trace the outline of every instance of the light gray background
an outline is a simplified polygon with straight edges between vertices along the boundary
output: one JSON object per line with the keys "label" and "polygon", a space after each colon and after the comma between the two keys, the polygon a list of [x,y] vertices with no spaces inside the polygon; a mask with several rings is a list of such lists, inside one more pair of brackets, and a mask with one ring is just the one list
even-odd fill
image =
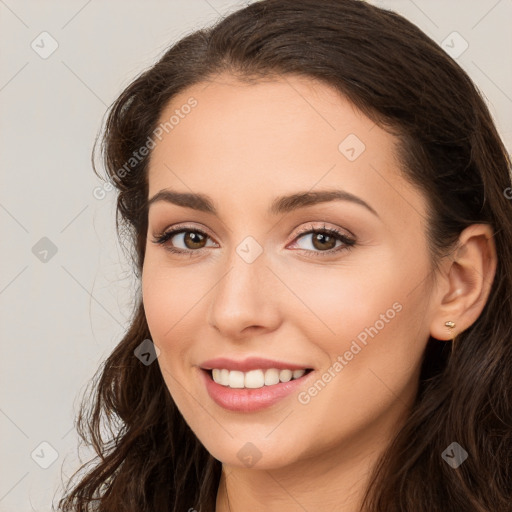
{"label": "light gray background", "polygon": [[[136,74],[152,63],[169,44],[194,29],[203,26],[247,2],[211,0],[161,1],[41,1],[0,0],[0,71],[1,143],[0,222],[3,248],[0,270],[1,372],[0,393],[0,511],[49,511],[60,495],[62,481],[76,469],[78,440],[72,424],[81,393],[101,362],[120,339],[129,320],[135,284],[114,233],[114,193],[110,191],[102,201],[93,197],[93,189],[101,184],[92,172],[89,153],[107,107]],[[509,28],[512,15],[512,0],[381,0],[372,3],[401,12],[440,44],[455,30],[470,46],[457,59],[485,95],[508,150],[512,149],[512,34]],[[45,236],[57,247],[56,255],[35,254],[32,248]],[[41,52],[50,50],[51,40],[40,33],[47,31],[58,44],[57,50],[45,59],[31,47],[31,43]],[[46,470],[39,466],[52,462],[52,449],[40,443],[47,442],[55,449],[57,458]],[[460,51],[463,41],[457,36],[446,41]]]}

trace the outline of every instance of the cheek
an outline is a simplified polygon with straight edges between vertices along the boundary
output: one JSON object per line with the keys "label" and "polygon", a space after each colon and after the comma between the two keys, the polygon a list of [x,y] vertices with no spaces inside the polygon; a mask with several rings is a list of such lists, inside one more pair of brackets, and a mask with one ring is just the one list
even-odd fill
{"label": "cheek", "polygon": [[197,381],[195,365],[203,356],[198,348],[201,339],[206,339],[208,326],[205,309],[208,304],[209,295],[218,279],[212,267],[202,266],[199,262],[193,265],[181,266],[175,262],[169,262],[166,257],[153,251],[148,251],[144,264],[142,276],[142,294],[145,313],[152,340],[160,350],[158,361],[165,382],[176,404],[181,411],[191,398],[184,389],[190,389],[189,381]]}
{"label": "cheek", "polygon": [[194,272],[166,262],[160,255],[148,254],[144,263],[142,278],[142,292],[144,308],[149,328],[156,341],[164,342],[168,339],[180,339],[179,333],[182,331],[183,321],[188,315],[193,314],[207,293],[209,287],[208,281],[200,277],[200,272]]}
{"label": "cheek", "polygon": [[[172,269],[163,262],[149,255],[145,260],[142,277],[142,294],[145,313],[152,340],[160,350],[158,362],[167,385],[172,394],[178,392],[176,379],[179,381],[183,380],[183,371],[182,367],[187,358],[187,339],[190,339],[190,327],[189,322],[194,313],[194,308],[199,302],[201,297],[204,293],[199,286],[193,286],[186,279],[187,273],[180,272],[178,268]],[[200,280],[196,280],[194,284],[199,284]]]}
{"label": "cheek", "polygon": [[182,390],[187,377],[183,370],[183,363],[186,359],[186,344],[184,340],[188,339],[184,330],[187,318],[186,313],[190,309],[189,302],[192,289],[179,293],[185,284],[177,271],[164,270],[161,265],[153,265],[150,257],[146,258],[142,278],[142,290],[144,309],[152,341],[161,350],[157,361],[167,388],[181,413],[186,414],[182,407],[186,400]]}
{"label": "cheek", "polygon": [[380,332],[392,321],[399,316],[398,312],[409,290],[405,284],[411,280],[406,276],[409,272],[397,260],[397,256],[383,249],[378,255],[376,250],[371,261],[356,260],[349,257],[338,264],[330,266],[293,263],[278,270],[283,281],[291,284],[295,297],[289,297],[287,302],[293,302],[293,306],[286,309],[288,315],[296,322],[300,323],[306,336],[313,331],[319,334],[314,338],[316,344],[319,340],[328,353],[339,353],[343,348],[346,341],[359,337],[364,341],[366,329],[377,323],[377,328]]}
{"label": "cheek", "polygon": [[303,399],[325,403],[343,403],[344,407],[332,412],[336,418],[339,412],[341,421],[348,411],[361,420],[369,415],[378,414],[401,394],[412,390],[428,336],[424,318],[428,299],[425,285],[417,286],[428,271],[427,260],[415,259],[413,265],[402,265],[399,254],[393,255],[388,253],[379,255],[372,264],[347,266],[329,269],[312,267],[308,273],[302,272],[300,280],[296,280],[294,291],[309,306],[296,305],[294,320],[305,337],[323,351],[328,357],[323,369],[325,377],[317,387],[321,392],[323,398],[316,398],[315,389]]}

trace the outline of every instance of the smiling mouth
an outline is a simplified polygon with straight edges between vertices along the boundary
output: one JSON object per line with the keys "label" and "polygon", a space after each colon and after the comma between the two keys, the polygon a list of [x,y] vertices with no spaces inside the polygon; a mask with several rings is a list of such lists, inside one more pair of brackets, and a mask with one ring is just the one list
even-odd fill
{"label": "smiling mouth", "polygon": [[232,371],[225,369],[202,369],[208,376],[211,380],[220,385],[230,389],[248,389],[269,388],[278,384],[297,380],[310,373],[314,369],[308,368],[297,370],[271,368],[269,369],[257,369],[246,372],[236,371]]}

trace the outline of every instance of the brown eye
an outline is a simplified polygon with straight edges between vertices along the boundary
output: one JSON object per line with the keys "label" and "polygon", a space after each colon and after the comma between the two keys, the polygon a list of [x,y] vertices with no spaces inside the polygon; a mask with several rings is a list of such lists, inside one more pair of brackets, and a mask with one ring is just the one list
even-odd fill
{"label": "brown eye", "polygon": [[183,241],[186,247],[190,249],[199,249],[205,246],[206,242],[206,237],[197,232],[189,231],[184,232],[185,236],[183,237]]}
{"label": "brown eye", "polygon": [[208,242],[210,242],[209,246],[215,246],[215,244],[207,234],[195,229],[183,228],[179,229],[170,230],[156,237],[153,241],[154,243],[162,245],[171,252],[182,253],[188,252],[191,254],[208,246]]}
{"label": "brown eye", "polygon": [[323,233],[314,233],[312,238],[312,242],[314,247],[319,250],[328,250],[333,249],[336,245],[336,238],[331,235]]}
{"label": "brown eye", "polygon": [[318,228],[312,226],[309,230],[299,234],[294,244],[300,249],[314,256],[328,256],[338,252],[352,248],[356,243],[355,239],[335,229],[326,227]]}

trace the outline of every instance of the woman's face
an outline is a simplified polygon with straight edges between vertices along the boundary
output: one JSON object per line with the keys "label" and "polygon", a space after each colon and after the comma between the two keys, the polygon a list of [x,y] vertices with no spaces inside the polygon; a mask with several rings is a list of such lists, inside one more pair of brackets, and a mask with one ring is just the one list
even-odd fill
{"label": "woman's face", "polygon": [[[423,196],[400,176],[394,148],[395,139],[368,119],[330,87],[294,76],[247,86],[224,74],[211,82],[198,84],[176,96],[160,118],[166,125],[158,128],[149,168],[149,200],[160,194],[149,206],[147,242],[143,274],[143,302],[152,338],[160,353],[158,360],[166,385],[186,421],[209,452],[227,465],[271,469],[301,462],[328,464],[332,457],[361,456],[378,448],[407,411],[416,393],[421,360],[429,334],[431,274],[425,235],[426,204]],[[179,231],[159,244],[153,240],[175,228]],[[303,375],[285,370],[313,370]],[[217,384],[206,369],[214,369]]]}

